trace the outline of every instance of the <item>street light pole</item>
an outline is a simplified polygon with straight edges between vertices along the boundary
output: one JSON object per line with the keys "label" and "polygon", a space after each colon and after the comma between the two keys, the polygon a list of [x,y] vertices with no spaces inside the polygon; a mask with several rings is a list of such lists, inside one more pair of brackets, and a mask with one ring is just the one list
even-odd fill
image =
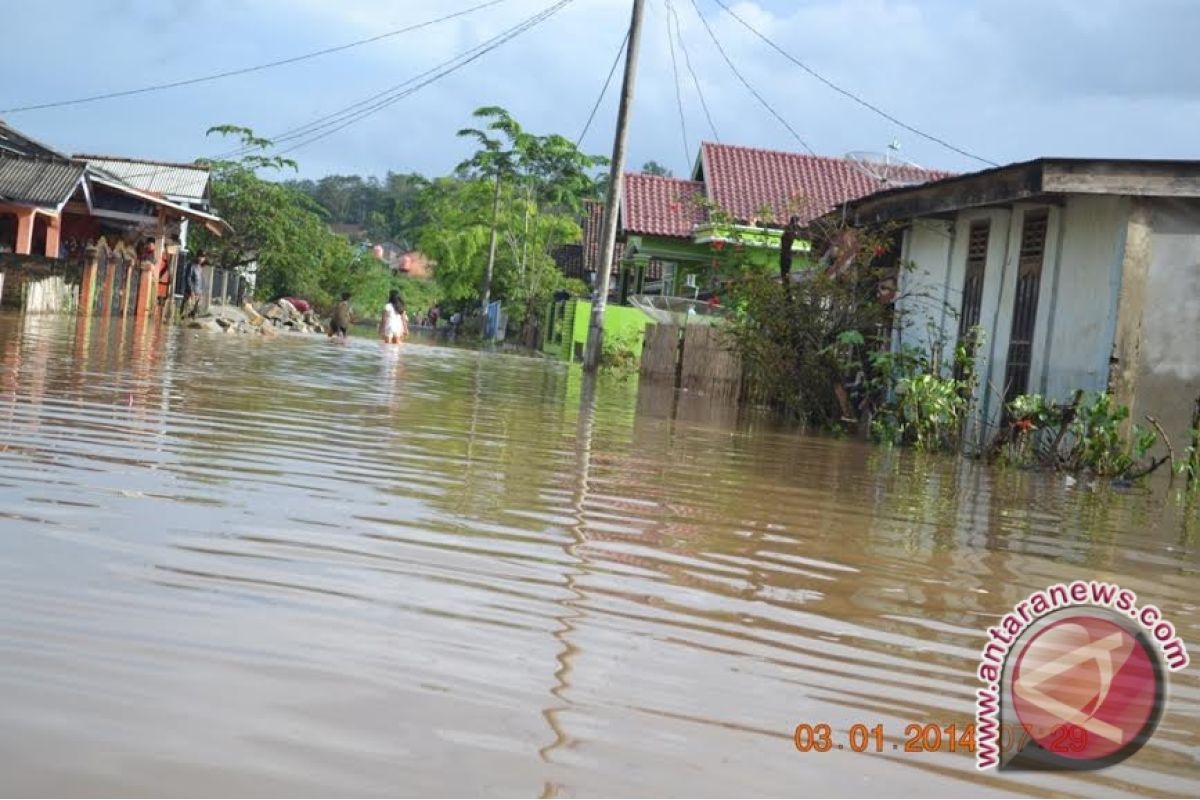
{"label": "street light pole", "polygon": [[597,295],[592,305],[590,322],[583,363],[585,371],[593,372],[598,368],[603,334],[604,311],[607,301],[617,228],[618,204],[622,194],[624,166],[630,108],[632,104],[644,5],[644,0],[633,0],[633,4],[623,81],[607,189],[598,273]]}

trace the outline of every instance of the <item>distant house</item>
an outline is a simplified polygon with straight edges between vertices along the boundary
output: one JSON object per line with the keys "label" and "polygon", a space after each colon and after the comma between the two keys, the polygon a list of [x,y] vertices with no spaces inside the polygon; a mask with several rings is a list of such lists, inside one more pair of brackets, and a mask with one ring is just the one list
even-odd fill
{"label": "distant house", "polygon": [[407,248],[401,244],[393,241],[386,241],[369,245],[371,251],[374,256],[388,265],[395,273],[411,277],[424,279],[432,277],[432,270],[431,265],[426,256],[421,252]]}
{"label": "distant house", "polygon": [[980,436],[1001,420],[1005,402],[1022,393],[1035,393],[1066,402],[1075,390],[1112,390],[1116,400],[1132,407],[1134,419],[1155,414],[1181,447],[1200,388],[1200,213],[1200,161],[1043,158],[914,186],[875,193],[845,204],[845,218],[855,226],[902,225],[901,258],[914,266],[901,277],[895,346],[911,345],[948,359],[956,343],[975,325],[984,331],[984,343],[978,353]]}
{"label": "distant house", "polygon": [[[619,247],[614,259],[614,290],[622,299],[630,294],[652,293],[679,294],[689,273],[706,273],[716,250],[731,242],[746,246],[749,260],[776,261],[784,227],[793,216],[802,227],[840,204],[878,191],[883,184],[858,169],[849,159],[809,155],[742,146],[704,142],[690,179],[631,173],[625,175],[618,222]],[[593,273],[599,268],[599,234],[604,212],[602,203],[590,206],[583,222],[584,268]],[[948,177],[947,172],[906,167],[896,173],[907,181],[923,182]],[[797,240],[792,246],[795,253],[807,252],[807,242]]]}

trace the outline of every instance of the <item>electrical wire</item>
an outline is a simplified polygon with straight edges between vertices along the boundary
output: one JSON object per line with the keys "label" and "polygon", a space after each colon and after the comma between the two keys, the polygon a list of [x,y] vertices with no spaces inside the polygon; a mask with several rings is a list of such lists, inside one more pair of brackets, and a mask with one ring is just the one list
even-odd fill
{"label": "electrical wire", "polygon": [[[376,112],[410,95],[421,88],[471,62],[552,15],[575,0],[560,0],[545,9],[498,34],[427,70],[365,98],[289,130],[267,137],[275,145],[309,137],[309,140],[278,152],[280,155],[306,145]],[[237,158],[261,150],[257,145],[238,147],[214,156],[214,160]]]}
{"label": "electrical wire", "polygon": [[747,90],[751,93],[760,104],[780,122],[805,150],[816,156],[816,152],[768,102],[753,87],[737,68],[724,49],[708,22],[697,5],[696,0],[690,0],[692,6],[718,51],[730,69]]}
{"label": "electrical wire", "polygon": [[[270,138],[273,144],[308,138],[274,154],[281,155],[298,149],[338,131],[410,95],[441,78],[463,67],[548,18],[576,0],[561,0],[483,42],[409,79],[343,108]],[[258,145],[238,147],[207,159],[211,161],[236,158],[262,150]],[[159,167],[147,172],[124,176],[129,178],[154,176],[169,167]]]}
{"label": "electrical wire", "polygon": [[[294,151],[333,134],[374,114],[446,76],[462,68],[523,33],[541,23],[576,0],[559,0],[558,2],[493,39],[487,46],[474,48],[477,52],[472,53],[469,57],[461,56],[443,63],[433,70],[447,67],[441,71],[401,92],[390,96],[349,116],[342,122],[278,152],[279,156]],[[422,74],[428,75],[432,70]]]}
{"label": "electrical wire", "polygon": [[671,0],[665,0],[668,12],[666,19],[666,28],[676,97],[680,123],[684,156],[684,168],[690,167],[691,163],[684,108],[682,98],[682,93],[672,32],[671,15]]}
{"label": "electrical wire", "polygon": [[690,75],[701,106],[715,141],[720,142],[720,138],[712,118],[699,81],[691,63],[690,58],[683,35],[678,15],[672,2],[667,3],[670,16],[674,19],[676,35],[680,49],[683,54],[685,66]]}
{"label": "electrical wire", "polygon": [[615,73],[619,61],[627,46],[629,38],[629,30],[627,29],[618,48],[597,100],[593,105],[585,124],[575,143],[576,147],[580,146],[590,127]]}
{"label": "electrical wire", "polygon": [[271,62],[203,76],[79,98],[0,109],[0,114],[8,114],[80,104],[158,91],[212,81],[234,76],[252,73],[311,59],[361,46],[417,30],[475,12],[508,1],[504,0],[487,0],[487,1],[453,13],[367,38]]}
{"label": "electrical wire", "polygon": [[816,79],[830,88],[893,123],[910,132],[966,157],[991,166],[999,166],[998,163],[968,151],[932,134],[926,132],[906,123],[850,91],[836,84],[790,54],[732,10],[723,0],[714,0],[718,5],[748,30],[777,52]]}

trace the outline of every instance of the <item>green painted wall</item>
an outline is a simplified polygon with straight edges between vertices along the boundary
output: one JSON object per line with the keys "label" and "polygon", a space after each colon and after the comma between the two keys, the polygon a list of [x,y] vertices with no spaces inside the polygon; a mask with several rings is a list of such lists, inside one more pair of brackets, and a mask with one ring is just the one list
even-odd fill
{"label": "green painted wall", "polygon": [[[586,300],[572,299],[566,303],[565,312],[555,318],[552,325],[546,325],[543,343],[543,350],[557,355],[564,360],[573,360],[577,351],[581,352],[586,342],[591,313],[591,302]],[[651,321],[640,310],[631,307],[606,304],[604,322],[605,337],[626,339],[630,341],[634,352],[640,357],[644,339],[644,330]],[[562,331],[562,343],[554,341],[556,331]],[[549,320],[549,308],[543,318]]]}

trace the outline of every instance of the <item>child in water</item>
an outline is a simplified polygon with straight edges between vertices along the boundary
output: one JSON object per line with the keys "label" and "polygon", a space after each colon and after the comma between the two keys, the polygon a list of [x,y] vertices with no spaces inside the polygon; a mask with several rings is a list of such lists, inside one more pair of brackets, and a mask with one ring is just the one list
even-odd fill
{"label": "child in water", "polygon": [[384,308],[380,326],[380,334],[384,342],[390,344],[398,344],[408,333],[408,324],[405,306],[398,291],[394,289],[390,292],[388,302]]}
{"label": "child in water", "polygon": [[350,305],[351,293],[346,292],[341,295],[341,300],[336,304],[331,317],[328,335],[332,338],[336,335],[344,340],[348,333],[348,329],[352,322],[352,315]]}

